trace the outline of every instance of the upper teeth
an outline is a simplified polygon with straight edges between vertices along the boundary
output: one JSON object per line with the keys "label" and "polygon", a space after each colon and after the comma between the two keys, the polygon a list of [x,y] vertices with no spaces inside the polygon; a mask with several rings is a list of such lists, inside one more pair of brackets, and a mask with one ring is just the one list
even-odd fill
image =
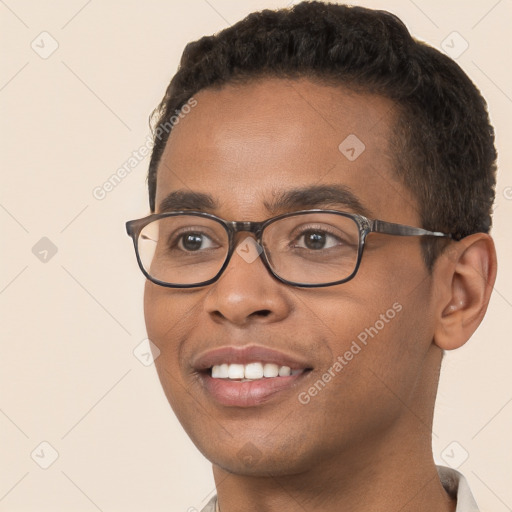
{"label": "upper teeth", "polygon": [[226,364],[214,365],[211,370],[212,378],[246,379],[260,379],[264,377],[290,376],[301,372],[304,370],[291,370],[291,368],[287,366],[278,366],[277,364],[269,363],[254,362],[245,365],[243,364]]}

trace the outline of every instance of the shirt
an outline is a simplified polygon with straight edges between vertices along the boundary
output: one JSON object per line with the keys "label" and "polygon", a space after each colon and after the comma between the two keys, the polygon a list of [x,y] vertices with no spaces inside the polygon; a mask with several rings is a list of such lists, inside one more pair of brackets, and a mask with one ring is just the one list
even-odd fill
{"label": "shirt", "polygon": [[[475,501],[465,478],[461,473],[453,469],[443,466],[436,466],[442,484],[447,493],[452,497],[456,497],[457,501],[456,512],[479,512],[479,509]],[[202,510],[201,512],[219,512],[217,505],[217,499],[215,495]]]}

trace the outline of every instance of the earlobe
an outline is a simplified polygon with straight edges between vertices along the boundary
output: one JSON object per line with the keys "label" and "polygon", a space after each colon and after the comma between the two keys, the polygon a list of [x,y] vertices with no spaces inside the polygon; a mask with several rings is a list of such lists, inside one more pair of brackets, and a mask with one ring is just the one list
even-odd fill
{"label": "earlobe", "polygon": [[434,334],[434,343],[444,350],[452,350],[460,347],[465,344],[480,324],[486,312],[496,277],[497,267],[496,253],[493,240],[487,233],[477,233],[464,238],[458,242],[454,242],[439,257],[434,270],[436,283],[436,287],[440,290],[438,297],[437,320]]}

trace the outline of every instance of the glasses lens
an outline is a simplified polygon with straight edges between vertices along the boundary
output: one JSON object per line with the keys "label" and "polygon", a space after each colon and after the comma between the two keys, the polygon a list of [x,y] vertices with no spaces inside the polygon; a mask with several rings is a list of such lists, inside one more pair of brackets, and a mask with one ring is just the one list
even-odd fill
{"label": "glasses lens", "polygon": [[212,279],[220,270],[225,261],[228,251],[228,234],[221,224],[211,219],[193,215],[179,215],[162,218],[154,221],[144,227],[141,232],[138,239],[138,247],[139,257],[146,272],[153,278],[166,283],[180,285],[195,284]]}
{"label": "glasses lens", "polygon": [[268,225],[264,232],[263,243],[270,265],[278,276],[288,281],[303,284],[324,284],[340,281],[351,276],[357,265],[359,246],[359,227],[354,219],[342,215],[327,213],[310,213],[286,217]]}

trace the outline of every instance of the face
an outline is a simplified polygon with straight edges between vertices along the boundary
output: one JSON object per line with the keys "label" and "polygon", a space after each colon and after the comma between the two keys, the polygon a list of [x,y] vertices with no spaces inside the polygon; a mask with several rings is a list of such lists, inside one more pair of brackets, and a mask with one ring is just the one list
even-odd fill
{"label": "face", "polygon": [[[168,289],[147,281],[145,291],[145,314],[148,336],[161,352],[155,363],[162,386],[177,417],[199,450],[217,466],[238,474],[291,474],[354,459],[364,444],[367,454],[379,449],[385,437],[425,434],[428,414],[433,406],[434,367],[440,352],[432,345],[432,282],[424,264],[418,238],[373,234],[369,234],[358,274],[347,283],[323,288],[301,288],[281,283],[269,273],[259,258],[249,263],[235,251],[229,265],[216,283],[193,289]],[[291,209],[269,208],[281,195],[293,189],[319,186],[342,187],[353,194],[369,217],[419,227],[418,205],[410,192],[395,178],[393,149],[390,145],[395,111],[388,100],[302,80],[265,79],[248,84],[201,91],[196,95],[197,105],[173,128],[157,172],[156,213],[169,193],[180,191],[210,194],[213,206],[197,208],[192,201],[175,208],[206,211],[230,221],[262,221],[279,214],[301,209],[326,208],[355,213],[354,202],[313,200]],[[290,376],[265,377],[253,382],[211,377],[212,365],[266,363],[270,372],[285,365],[296,371]],[[237,243],[243,243],[251,233],[237,233]]]}

